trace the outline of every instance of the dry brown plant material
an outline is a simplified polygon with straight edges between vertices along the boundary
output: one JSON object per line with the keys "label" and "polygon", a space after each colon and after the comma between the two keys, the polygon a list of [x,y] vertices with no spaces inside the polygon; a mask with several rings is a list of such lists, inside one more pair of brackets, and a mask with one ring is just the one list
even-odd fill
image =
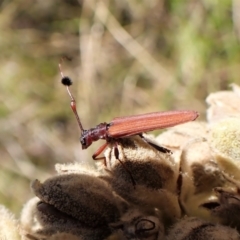
{"label": "dry brown plant material", "polygon": [[37,179],[32,183],[32,188],[37,198],[30,201],[22,211],[21,227],[26,239],[59,239],[128,240],[148,240],[217,239],[240,239],[239,235],[240,193],[239,165],[240,153],[239,120],[240,108],[236,102],[240,100],[240,88],[233,84],[233,91],[218,92],[210,95],[207,99],[210,106],[207,112],[208,122],[191,122],[174,127],[159,135],[156,139],[151,136],[145,135],[151,142],[169,148],[174,154],[166,154],[159,151],[147,143],[139,136],[120,139],[109,144],[105,152],[105,161],[99,161],[96,169],[89,169],[77,163],[55,165],[58,175],[48,179],[41,184]]}
{"label": "dry brown plant material", "polygon": [[20,240],[20,236],[19,231],[18,222],[15,217],[5,206],[1,205],[0,206],[0,217],[1,215],[0,222],[0,239],[2,240],[7,239],[16,240]]}
{"label": "dry brown plant material", "polygon": [[235,240],[239,240],[240,238],[238,232],[234,229],[220,225],[216,224],[212,224],[211,222],[206,222],[198,218],[192,217],[186,217],[181,220],[174,225],[166,239],[167,240],[204,240],[208,239],[215,240],[224,240],[228,239]]}

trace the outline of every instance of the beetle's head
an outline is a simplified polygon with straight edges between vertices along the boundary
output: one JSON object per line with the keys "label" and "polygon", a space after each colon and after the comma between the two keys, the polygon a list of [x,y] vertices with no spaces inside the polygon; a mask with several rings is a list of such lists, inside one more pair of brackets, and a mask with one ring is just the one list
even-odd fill
{"label": "beetle's head", "polygon": [[82,134],[80,138],[80,140],[82,147],[82,149],[86,149],[92,144],[92,140],[91,135],[90,135],[88,130],[84,130],[83,129]]}

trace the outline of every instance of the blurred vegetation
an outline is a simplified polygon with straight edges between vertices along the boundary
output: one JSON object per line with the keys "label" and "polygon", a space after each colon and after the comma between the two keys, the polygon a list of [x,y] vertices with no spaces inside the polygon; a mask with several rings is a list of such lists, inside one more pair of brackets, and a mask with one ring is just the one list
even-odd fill
{"label": "blurred vegetation", "polygon": [[201,119],[205,119],[205,97],[211,92],[229,88],[231,82],[239,83],[240,69],[240,47],[239,43],[240,33],[240,5],[237,0],[200,0],[190,0],[186,1],[172,0],[112,1],[90,0],[84,2],[71,0],[63,1],[54,0],[44,1],[21,0],[9,1],[1,1],[0,30],[0,48],[1,52],[0,65],[1,78],[0,85],[0,155],[0,202],[18,214],[23,204],[32,196],[29,186],[31,181],[36,178],[42,180],[54,173],[54,163],[61,162],[82,161],[84,165],[87,160],[92,163],[91,156],[101,142],[95,144],[87,150],[82,151],[78,140],[79,136],[78,126],[69,106],[70,100],[65,88],[61,85],[58,64],[62,56],[69,56],[73,60],[63,62],[63,72],[72,78],[74,83],[71,89],[77,101],[78,110],[85,128],[90,128],[101,122],[109,122],[114,117],[148,112],[179,109],[194,109],[201,113]]}

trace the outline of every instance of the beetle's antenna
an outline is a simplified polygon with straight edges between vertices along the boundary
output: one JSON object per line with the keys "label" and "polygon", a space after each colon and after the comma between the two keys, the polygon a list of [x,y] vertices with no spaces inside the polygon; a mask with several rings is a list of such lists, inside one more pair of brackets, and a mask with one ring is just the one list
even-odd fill
{"label": "beetle's antenna", "polygon": [[71,103],[70,105],[73,112],[76,118],[81,131],[83,132],[84,130],[76,108],[76,103],[75,99],[72,94],[69,88],[72,84],[72,82],[70,78],[66,76],[64,76],[62,69],[61,62],[59,63],[59,67],[60,73],[62,78],[61,81],[64,86],[66,86],[67,91],[71,99]]}

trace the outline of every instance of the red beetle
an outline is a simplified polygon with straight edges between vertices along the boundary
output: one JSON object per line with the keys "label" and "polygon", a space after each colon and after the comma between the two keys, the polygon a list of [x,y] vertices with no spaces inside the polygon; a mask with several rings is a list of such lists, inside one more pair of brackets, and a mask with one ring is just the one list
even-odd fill
{"label": "red beetle", "polygon": [[98,149],[96,153],[92,156],[94,160],[101,159],[103,158],[97,158],[107,146],[108,142],[115,139],[127,137],[135,135],[139,135],[147,142],[158,150],[165,153],[171,153],[171,151],[163,147],[155,145],[145,138],[143,137],[142,133],[152,131],[158,129],[162,129],[195,120],[198,116],[198,112],[189,110],[183,111],[176,111],[156,112],[143,114],[124,117],[119,117],[115,118],[109,123],[100,123],[95,127],[88,130],[85,130],[82,125],[78,114],[76,108],[76,102],[74,98],[69,89],[69,86],[73,84],[70,78],[63,75],[61,68],[61,64],[59,64],[60,71],[62,78],[61,83],[66,86],[69,95],[71,99],[71,107],[76,117],[78,123],[81,130],[81,134],[80,141],[83,149],[87,148],[91,145],[93,141],[96,141],[100,139],[105,139],[106,143]]}

